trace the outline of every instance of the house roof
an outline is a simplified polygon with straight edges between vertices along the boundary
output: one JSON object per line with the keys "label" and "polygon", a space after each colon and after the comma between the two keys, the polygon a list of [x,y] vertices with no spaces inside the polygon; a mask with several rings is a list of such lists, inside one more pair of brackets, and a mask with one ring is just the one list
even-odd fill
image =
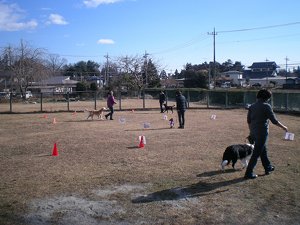
{"label": "house roof", "polygon": [[251,66],[247,67],[253,69],[255,68],[256,69],[271,68],[281,68],[273,61],[269,61],[265,62],[254,62]]}
{"label": "house roof", "polygon": [[45,84],[48,85],[55,85],[72,84],[77,84],[78,82],[79,81],[70,80],[70,77],[68,76],[54,76],[40,82],[40,84],[45,85]]}

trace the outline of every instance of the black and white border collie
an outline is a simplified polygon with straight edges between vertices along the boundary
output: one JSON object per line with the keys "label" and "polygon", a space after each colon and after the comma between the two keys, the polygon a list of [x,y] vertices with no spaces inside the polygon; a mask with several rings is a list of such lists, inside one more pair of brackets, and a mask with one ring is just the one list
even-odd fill
{"label": "black and white border collie", "polygon": [[248,166],[248,162],[253,152],[254,146],[254,142],[250,135],[249,137],[248,135],[247,140],[251,143],[247,144],[239,144],[228,146],[224,152],[223,155],[221,166],[222,171],[224,171],[225,167],[226,166],[230,164],[232,161],[232,165],[233,169],[235,169],[235,165],[238,160],[240,160],[242,165],[242,169],[246,168]]}

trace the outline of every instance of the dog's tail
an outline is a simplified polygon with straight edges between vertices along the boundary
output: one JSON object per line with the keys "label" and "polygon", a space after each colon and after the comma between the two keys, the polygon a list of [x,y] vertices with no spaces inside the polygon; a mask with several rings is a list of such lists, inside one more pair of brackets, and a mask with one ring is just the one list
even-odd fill
{"label": "dog's tail", "polygon": [[221,164],[221,168],[223,172],[225,167],[227,164],[228,166],[228,160],[224,160]]}

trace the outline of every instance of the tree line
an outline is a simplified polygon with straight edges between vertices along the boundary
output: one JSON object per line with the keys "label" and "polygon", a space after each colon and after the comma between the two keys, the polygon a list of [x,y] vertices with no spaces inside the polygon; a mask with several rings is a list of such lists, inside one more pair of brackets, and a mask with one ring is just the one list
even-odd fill
{"label": "tree line", "polygon": [[[79,81],[77,88],[78,91],[89,90],[96,90],[99,88],[92,78],[98,79],[103,82],[103,87],[108,89],[122,88],[128,90],[141,90],[146,87],[151,88],[160,88],[162,79],[184,79],[184,86],[187,88],[208,88],[209,78],[215,78],[217,74],[231,70],[239,71],[243,71],[245,66],[239,61],[233,62],[229,59],[223,63],[206,62],[194,65],[187,63],[181,71],[176,70],[173,74],[167,74],[165,70],[155,61],[145,55],[125,56],[121,56],[101,64],[90,60],[86,61],[81,61],[72,64],[68,64],[66,59],[62,58],[58,55],[49,53],[45,49],[32,47],[29,43],[22,40],[18,46],[9,46],[3,47],[0,53],[0,78],[5,79],[9,85],[11,91],[15,90],[19,92],[23,95],[31,84],[35,82],[40,82],[52,76],[68,76],[72,79]],[[300,68],[292,72],[300,74]]]}

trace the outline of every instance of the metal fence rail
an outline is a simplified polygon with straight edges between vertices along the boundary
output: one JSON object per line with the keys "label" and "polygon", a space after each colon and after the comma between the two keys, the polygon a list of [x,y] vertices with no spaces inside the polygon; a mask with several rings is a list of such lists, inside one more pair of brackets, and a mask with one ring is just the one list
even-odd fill
{"label": "metal fence rail", "polygon": [[[107,91],[98,91],[96,92],[80,92],[59,94],[55,93],[33,93],[34,96],[24,101],[19,97],[12,94],[0,99],[0,113],[22,113],[45,112],[53,112],[64,111],[69,112],[78,111],[82,111],[86,109],[95,109],[106,106],[106,99]],[[256,99],[257,90],[230,89],[218,90],[192,89],[181,89],[183,94],[188,99],[189,108],[195,109],[200,108],[242,108],[249,104],[254,103]],[[159,110],[159,105],[158,100],[161,89],[145,89],[140,92],[134,91],[122,92],[124,91],[116,91],[114,92],[117,103],[116,110],[136,110],[155,109]],[[270,102],[275,111],[294,112],[300,112],[300,91],[292,90],[274,90],[272,98]],[[167,103],[171,105],[175,104],[175,89],[168,89],[163,91],[165,91],[167,99]]]}

